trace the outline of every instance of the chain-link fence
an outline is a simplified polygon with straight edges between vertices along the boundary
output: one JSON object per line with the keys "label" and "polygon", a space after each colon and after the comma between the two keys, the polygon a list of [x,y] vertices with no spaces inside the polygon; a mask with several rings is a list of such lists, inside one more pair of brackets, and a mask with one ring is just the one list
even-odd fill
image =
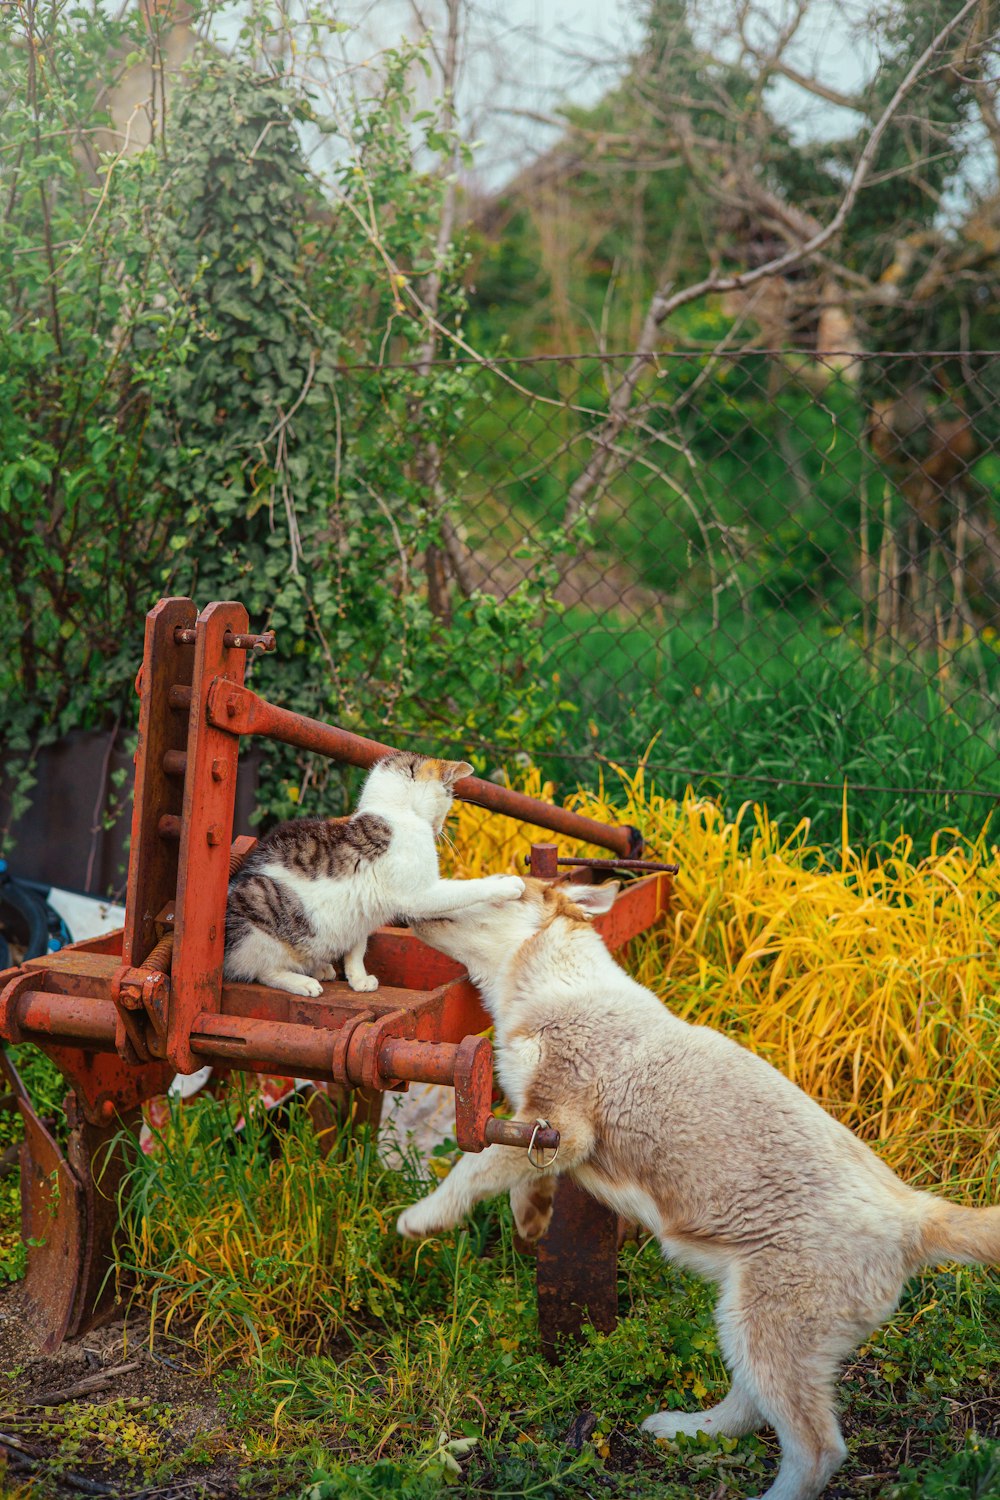
{"label": "chain-link fence", "polygon": [[[765,801],[774,814],[812,817],[819,838],[838,838],[845,783],[853,833],[874,841],[906,829],[922,841],[943,824],[976,832],[998,800],[998,695],[1000,691],[1000,354],[950,352],[915,355],[716,349],[652,355],[582,355],[452,363],[462,375],[450,440],[437,455],[440,493],[450,506],[440,550],[449,585],[506,595],[542,578],[545,596],[538,617],[539,658],[530,666],[562,704],[559,732],[531,753],[565,783],[590,779],[604,760],[632,766],[643,757],[662,790],[677,792],[690,783],[735,807],[746,800]],[[522,747],[515,724],[498,724],[489,749],[501,765]],[[387,401],[401,372],[386,366],[379,387]],[[454,747],[485,748],[455,728]]]}

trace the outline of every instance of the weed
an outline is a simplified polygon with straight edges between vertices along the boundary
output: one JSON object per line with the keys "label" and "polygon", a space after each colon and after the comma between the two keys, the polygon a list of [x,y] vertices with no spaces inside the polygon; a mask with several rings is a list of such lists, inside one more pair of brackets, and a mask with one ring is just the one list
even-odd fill
{"label": "weed", "polygon": [[[643,832],[651,856],[679,862],[671,914],[664,926],[635,940],[626,957],[631,972],[684,1018],[724,1030],[758,1052],[869,1142],[910,1182],[972,1199],[994,1196],[1000,1160],[1000,962],[1000,851],[988,842],[943,829],[920,858],[905,835],[876,853],[852,846],[845,805],[839,847],[832,855],[811,842],[808,817],[786,834],[759,806],[746,804],[730,819],[716,802],[689,792],[679,802],[664,796],[641,767],[634,774],[616,773],[617,786],[578,791],[569,804],[606,823],[632,823]],[[464,803],[458,808],[453,868],[461,875],[514,866],[534,831]],[[535,795],[551,792],[535,771],[528,779]]]}

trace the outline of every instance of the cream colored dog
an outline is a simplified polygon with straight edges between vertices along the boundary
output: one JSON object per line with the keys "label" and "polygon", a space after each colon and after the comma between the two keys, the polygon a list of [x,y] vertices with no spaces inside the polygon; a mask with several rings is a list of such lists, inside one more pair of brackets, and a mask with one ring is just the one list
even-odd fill
{"label": "cream colored dog", "polygon": [[[561,887],[530,880],[518,901],[473,906],[450,917],[417,924],[417,935],[469,967],[494,1020],[498,1075],[519,1119],[545,1118],[562,1133],[557,1172],[568,1172],[594,1197],[655,1233],[665,1256],[721,1284],[717,1315],[720,1343],[732,1375],[731,1390],[716,1407],[693,1414],[662,1411],[645,1420],[644,1429],[661,1438],[700,1432],[738,1436],[770,1423],[781,1441],[781,1467],[766,1500],[813,1500],[846,1456],[831,1392],[839,1364],[894,1308],[908,1276],[943,1259],[1000,1264],[1000,1208],[964,1208],[908,1187],[860,1141],[774,1068],[725,1036],[681,1021],[615,963],[587,918],[610,908],[616,885]],[[556,1174],[536,1171],[522,1149],[494,1146],[464,1157],[434,1192],[400,1214],[398,1230],[414,1239],[454,1226],[477,1201],[509,1190],[519,1233],[530,1240],[544,1234],[550,1219]]]}

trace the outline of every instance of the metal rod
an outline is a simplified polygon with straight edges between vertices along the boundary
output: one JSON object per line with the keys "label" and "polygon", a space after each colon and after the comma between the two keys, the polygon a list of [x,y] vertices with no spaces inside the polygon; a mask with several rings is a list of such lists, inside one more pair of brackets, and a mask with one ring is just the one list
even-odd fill
{"label": "metal rod", "polygon": [[648,860],[626,858],[611,860],[568,856],[556,858],[556,865],[611,870],[635,870],[647,872],[662,872],[672,874],[679,874],[679,865],[675,863],[665,863]]}
{"label": "metal rod", "polygon": [[[270,631],[259,634],[245,633],[237,633],[227,630],[224,636],[224,644],[227,648],[244,650],[273,651],[276,647],[276,632]],[[196,628],[176,627],[174,634],[175,643],[179,645],[194,645],[197,638]]]}
{"label": "metal rod", "polygon": [[[394,747],[275,706],[249,690],[218,677],[210,690],[207,707],[209,722],[234,733],[260,735],[367,769],[380,759],[395,752]],[[605,848],[628,859],[640,855],[643,845],[639,831],[629,825],[614,827],[469,775],[455,785],[455,796],[463,800],[537,826]]]}
{"label": "metal rod", "polygon": [[191,1052],[209,1061],[235,1062],[239,1066],[263,1060],[270,1066],[286,1066],[293,1070],[299,1067],[332,1076],[333,1034],[324,1028],[202,1012],[196,1019],[190,1037]]}
{"label": "metal rod", "polygon": [[[248,1060],[266,1060],[269,1066],[278,1064],[334,1077],[333,1056],[336,1033],[323,1026],[272,1021],[220,1014],[203,1013],[198,1016],[190,1038],[191,1051],[206,1059],[246,1065]],[[380,1078],[453,1085],[458,1045],[388,1039],[379,1050],[378,1073]],[[346,1059],[346,1076],[337,1081],[358,1086],[363,1080],[355,1073],[353,1050],[348,1048]]]}
{"label": "metal rod", "polygon": [[417,1042],[405,1040],[389,1039],[380,1050],[378,1060],[379,1071],[386,1077],[454,1086],[455,1058],[458,1051],[458,1044]]}
{"label": "metal rod", "polygon": [[556,1150],[560,1143],[560,1132],[551,1126],[539,1126],[534,1123],[502,1119],[491,1115],[486,1123],[484,1135],[487,1144],[499,1144],[527,1148],[534,1138],[535,1149],[539,1151]]}
{"label": "metal rod", "polygon": [[118,1011],[112,1002],[88,997],[54,994],[38,991],[25,991],[16,1001],[17,1021],[22,1030],[44,1036],[48,1040],[63,1038],[107,1045],[114,1049]]}
{"label": "metal rod", "polygon": [[187,751],[172,749],[165,752],[163,758],[163,768],[165,775],[182,779],[186,773],[187,759]]}

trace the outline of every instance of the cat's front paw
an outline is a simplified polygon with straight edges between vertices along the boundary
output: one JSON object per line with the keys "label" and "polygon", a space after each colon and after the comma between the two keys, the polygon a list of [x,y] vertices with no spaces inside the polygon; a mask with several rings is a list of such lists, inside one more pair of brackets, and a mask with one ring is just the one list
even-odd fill
{"label": "cat's front paw", "polygon": [[348,982],[350,987],[353,991],[362,993],[375,991],[379,986],[379,981],[377,977],[366,973],[362,975],[353,977],[348,976]]}
{"label": "cat's front paw", "polygon": [[270,977],[261,981],[286,992],[312,998],[318,998],[322,993],[322,986],[319,981],[308,975],[289,972],[285,972]]}
{"label": "cat's front paw", "polygon": [[410,1206],[399,1215],[396,1224],[397,1231],[402,1237],[412,1240],[424,1239],[439,1232],[447,1226],[440,1222],[441,1215],[437,1210],[433,1194]]}
{"label": "cat's front paw", "polygon": [[330,963],[323,963],[316,966],[313,971],[313,977],[319,981],[332,981],[336,979],[337,972],[335,966]]}
{"label": "cat's front paw", "polygon": [[489,878],[491,887],[489,899],[501,901],[511,901],[519,899],[525,890],[525,883],[519,876],[498,875]]}

